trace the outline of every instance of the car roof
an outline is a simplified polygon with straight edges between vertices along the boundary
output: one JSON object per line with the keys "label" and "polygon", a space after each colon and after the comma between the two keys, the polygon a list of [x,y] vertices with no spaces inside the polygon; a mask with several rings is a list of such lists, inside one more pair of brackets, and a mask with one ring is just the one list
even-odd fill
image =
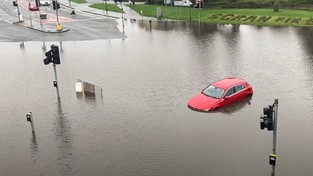
{"label": "car roof", "polygon": [[234,77],[230,77],[222,80],[217,81],[212,84],[213,86],[221,88],[225,90],[235,85],[240,84],[245,84],[246,82],[246,81],[240,78]]}

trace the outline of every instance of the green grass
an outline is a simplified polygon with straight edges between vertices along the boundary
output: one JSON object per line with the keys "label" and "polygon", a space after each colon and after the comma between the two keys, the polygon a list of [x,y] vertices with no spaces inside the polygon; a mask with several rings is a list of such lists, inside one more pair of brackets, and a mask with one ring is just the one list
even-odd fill
{"label": "green grass", "polygon": [[107,10],[109,11],[122,13],[124,11],[120,10],[122,9],[120,8],[114,4],[97,3],[91,5],[88,7],[90,7],[102,10]]}
{"label": "green grass", "polygon": [[73,2],[81,4],[82,3],[86,3],[86,0],[70,0]]}
{"label": "green grass", "polygon": [[[131,7],[138,13],[142,11],[144,16],[156,17],[156,8],[161,7],[164,18],[171,19],[187,21],[191,20],[192,21],[199,21],[199,11],[200,13],[200,22],[215,23],[238,24],[265,25],[280,26],[312,26],[313,24],[307,22],[308,20],[312,20],[313,16],[313,11],[304,10],[286,9],[282,9],[278,12],[274,12],[273,9],[212,9],[208,9],[200,10],[192,8],[186,7],[163,6],[157,5],[153,5],[140,4]],[[259,18],[263,16],[271,16],[271,19],[265,22],[258,22],[257,20],[253,21],[246,21],[213,19],[209,17],[215,14],[231,14],[236,16],[239,15],[251,16],[255,16]],[[292,18],[302,18],[298,23],[290,23],[281,21],[277,21],[277,18],[285,18],[283,19]]]}

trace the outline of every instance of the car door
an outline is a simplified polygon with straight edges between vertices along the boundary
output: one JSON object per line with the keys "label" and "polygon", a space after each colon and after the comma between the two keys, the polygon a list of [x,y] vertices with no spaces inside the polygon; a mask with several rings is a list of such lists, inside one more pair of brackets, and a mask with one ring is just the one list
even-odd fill
{"label": "car door", "polygon": [[225,94],[221,103],[221,105],[222,107],[230,104],[234,102],[235,101],[234,98],[235,91],[234,87],[232,87],[228,89]]}
{"label": "car door", "polygon": [[245,87],[241,84],[234,86],[234,91],[235,91],[234,95],[233,99],[234,97],[234,101],[236,101],[236,102],[241,100],[245,98],[246,96],[246,92],[244,91]]}

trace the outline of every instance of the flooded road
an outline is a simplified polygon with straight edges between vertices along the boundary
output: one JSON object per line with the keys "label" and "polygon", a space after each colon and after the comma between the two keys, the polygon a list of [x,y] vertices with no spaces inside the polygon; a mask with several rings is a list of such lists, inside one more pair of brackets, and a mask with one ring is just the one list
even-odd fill
{"label": "flooded road", "polygon": [[[1,83],[0,102],[1,112],[0,165],[1,175],[105,175],[170,176],[174,175],[185,176],[205,176],[209,175],[224,176],[233,175],[237,176],[250,175],[259,176],[270,175],[271,167],[268,163],[268,157],[272,150],[272,132],[260,130],[260,116],[264,107],[273,103],[275,98],[279,99],[276,175],[305,176],[312,175],[313,152],[312,148],[313,106],[313,28],[286,28],[221,25],[203,25],[174,22],[157,22],[125,21],[125,34],[129,38],[123,39],[86,41],[50,42],[1,43],[0,64]],[[193,111],[187,108],[187,101],[194,95],[211,82],[231,76],[237,76],[245,79],[254,87],[254,95],[250,101],[244,101],[215,113],[202,113]],[[57,95],[53,83],[53,66],[43,64],[45,49],[49,50],[51,44],[59,45],[61,53],[61,65],[57,65],[57,70],[61,100],[57,101]],[[83,79],[97,84],[102,88],[103,100],[99,97],[93,99],[76,97],[75,84],[77,79]],[[35,133],[32,133],[30,123],[26,121],[25,113],[33,112]]]}

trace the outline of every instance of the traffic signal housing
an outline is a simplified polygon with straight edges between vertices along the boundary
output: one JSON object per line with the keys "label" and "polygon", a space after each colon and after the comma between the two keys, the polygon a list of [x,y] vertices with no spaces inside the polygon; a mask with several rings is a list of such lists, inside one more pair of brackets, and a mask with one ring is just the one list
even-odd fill
{"label": "traffic signal housing", "polygon": [[60,64],[60,61],[59,50],[58,46],[53,45],[52,44],[51,49],[53,60],[52,62],[55,64]]}
{"label": "traffic signal housing", "polygon": [[260,120],[260,126],[261,130],[264,130],[264,128],[267,128],[268,131],[272,131],[274,129],[273,114],[274,110],[273,112],[273,106],[269,105],[268,107],[264,107],[263,110],[263,115],[261,115]]}
{"label": "traffic signal housing", "polygon": [[35,0],[36,7],[40,8],[38,7],[42,6],[40,4],[40,0]]}
{"label": "traffic signal housing", "polygon": [[46,58],[44,60],[44,64],[47,65],[52,62],[53,58],[52,60],[52,51],[51,50],[45,53]]}
{"label": "traffic signal housing", "polygon": [[46,58],[43,60],[45,65],[48,65],[50,63],[56,64],[60,64],[60,57],[59,50],[58,46],[52,45],[51,46],[51,50],[45,53]]}
{"label": "traffic signal housing", "polygon": [[52,0],[53,10],[56,10],[60,8],[60,2],[59,4],[56,0]]}
{"label": "traffic signal housing", "polygon": [[13,6],[18,6],[18,5],[16,1],[13,1]]}

